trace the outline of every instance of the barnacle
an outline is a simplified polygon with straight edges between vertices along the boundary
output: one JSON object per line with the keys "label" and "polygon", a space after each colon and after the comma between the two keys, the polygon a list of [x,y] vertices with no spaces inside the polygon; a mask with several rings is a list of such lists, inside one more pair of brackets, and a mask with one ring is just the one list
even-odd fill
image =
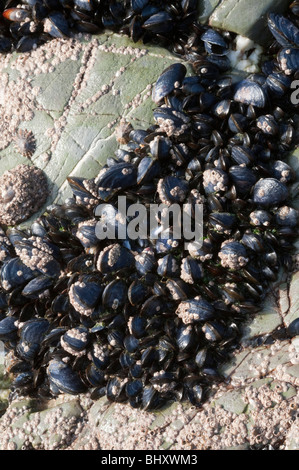
{"label": "barnacle", "polygon": [[42,170],[34,166],[21,164],[10,170],[6,170],[0,178],[0,223],[7,225],[14,225],[24,221],[36,212],[45,202],[48,196],[49,192],[47,179]]}

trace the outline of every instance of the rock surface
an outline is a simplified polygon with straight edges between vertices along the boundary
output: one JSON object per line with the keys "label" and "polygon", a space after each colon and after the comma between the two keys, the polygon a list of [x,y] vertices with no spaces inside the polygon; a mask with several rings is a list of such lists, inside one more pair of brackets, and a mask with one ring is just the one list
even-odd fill
{"label": "rock surface", "polygon": [[[214,388],[212,397],[198,410],[186,404],[172,404],[154,413],[135,410],[123,404],[112,404],[103,398],[93,403],[87,396],[63,396],[47,402],[19,398],[8,404],[7,377],[2,380],[0,398],[0,449],[148,449],[198,449],[299,449],[297,411],[299,399],[299,339],[277,340],[271,345],[264,344],[272,332],[278,332],[299,316],[299,240],[297,246],[297,265],[292,275],[281,274],[279,281],[256,317],[244,326],[242,347],[222,369],[225,379],[223,384]],[[151,86],[163,69],[178,59],[163,49],[134,44],[117,35],[105,35],[101,37],[54,41],[29,54],[0,56],[0,111],[6,124],[1,128],[0,147],[0,173],[28,160],[16,152],[12,139],[19,128],[31,130],[34,134],[37,146],[31,161],[44,170],[53,184],[47,204],[55,199],[61,200],[69,194],[65,180],[69,174],[90,177],[97,173],[107,157],[112,155],[117,146],[114,131],[122,115],[138,127],[148,127],[152,116]],[[231,14],[223,13],[219,6],[214,12],[210,22],[223,21],[233,18],[234,8]],[[288,159],[299,177],[299,148]],[[246,0],[247,7],[283,3]],[[203,16],[209,16],[211,8],[220,2],[204,2]],[[241,0],[237,4],[244,17],[252,19]],[[221,8],[226,4],[232,6],[232,1],[222,1]],[[299,209],[298,196],[292,204]],[[298,194],[298,186],[293,186],[293,195]],[[255,22],[259,10],[255,10]]]}
{"label": "rock surface", "polygon": [[32,163],[44,171],[52,185],[50,195],[40,212],[57,197],[60,202],[71,193],[65,178],[70,175],[90,178],[96,175],[108,156],[112,156],[118,145],[115,136],[115,129],[122,117],[128,120],[137,128],[147,128],[151,122],[153,105],[151,98],[151,89],[157,78],[165,68],[179,60],[164,49],[157,47],[146,47],[141,43],[133,44],[128,38],[114,34],[105,34],[97,37],[81,37],[71,40],[54,40],[29,53],[21,54],[13,53],[0,57],[0,111],[3,122],[0,139],[0,174],[20,164],[30,164],[30,160],[18,153],[13,139],[20,128],[32,131],[36,142],[36,149],[31,158]]}
{"label": "rock surface", "polygon": [[[213,27],[231,31],[239,34],[243,36],[248,37],[258,43],[265,44],[272,35],[265,33],[265,25],[268,12],[272,12],[283,13],[288,7],[291,1],[287,0],[223,0],[214,8],[214,2],[207,2],[207,6],[205,7],[209,13],[209,24]],[[210,4],[212,11],[210,11],[208,6]]]}

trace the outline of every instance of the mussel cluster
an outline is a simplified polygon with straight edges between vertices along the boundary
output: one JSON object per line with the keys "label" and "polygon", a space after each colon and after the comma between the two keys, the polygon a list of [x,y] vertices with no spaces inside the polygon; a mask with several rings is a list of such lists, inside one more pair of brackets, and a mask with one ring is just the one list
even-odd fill
{"label": "mussel cluster", "polygon": [[[228,43],[217,32],[207,29],[200,38],[208,55],[197,54],[193,36],[190,40],[195,76],[186,76],[186,67],[180,61],[166,69],[158,79],[153,90],[155,124],[146,130],[134,129],[124,122],[117,135],[122,145],[94,179],[68,177],[73,194],[63,205],[53,205],[27,230],[9,229],[1,233],[0,338],[16,357],[9,368],[16,376],[12,386],[13,393],[36,393],[46,396],[61,393],[77,394],[89,390],[93,399],[102,396],[117,402],[128,401],[132,406],[153,410],[169,400],[189,399],[192,404],[200,405],[211,383],[222,380],[218,367],[238,345],[241,324],[256,311],[269,286],[276,278],[280,267],[291,268],[291,256],[298,223],[298,212],[289,205],[290,187],[295,178],[294,170],[283,160],[295,143],[294,108],[290,100],[290,82],[298,69],[281,61],[281,49],[277,58],[264,64],[263,71],[237,83],[221,74]],[[127,209],[137,202],[148,208],[151,203],[178,204],[203,205],[203,244],[175,237],[171,229],[156,238],[149,232],[145,238],[99,239],[97,229],[103,232],[110,226],[119,234],[128,221],[118,209],[118,196],[125,196]],[[276,49],[291,48],[289,56],[296,60],[299,45],[296,26],[282,16],[270,15],[269,26],[278,42]],[[161,2],[132,1],[131,5],[153,8]],[[104,202],[106,208],[99,214],[96,208]],[[182,9],[193,2],[179,2]],[[77,1],[76,14],[83,14]],[[30,8],[41,5],[38,0]]]}
{"label": "mussel cluster", "polygon": [[65,38],[70,37],[79,32],[93,34],[101,32],[105,29],[122,33],[129,35],[135,42],[142,38],[146,42],[157,40],[165,45],[173,44],[177,38],[179,50],[185,43],[190,27],[197,17],[198,0],[174,0],[170,1],[156,0],[23,0],[1,0],[0,41],[0,52],[7,52],[14,48],[20,52],[26,52],[38,46],[51,38]]}

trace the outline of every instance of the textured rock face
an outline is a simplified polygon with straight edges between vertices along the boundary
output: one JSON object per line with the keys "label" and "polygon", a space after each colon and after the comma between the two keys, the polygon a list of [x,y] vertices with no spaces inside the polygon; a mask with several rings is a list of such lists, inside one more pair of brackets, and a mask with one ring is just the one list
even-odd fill
{"label": "textured rock face", "polygon": [[[19,152],[15,142],[15,136],[21,126],[32,132],[35,140],[35,150],[31,157],[32,163],[43,170],[52,184],[50,197],[47,203],[52,202],[58,195],[61,202],[71,193],[65,179],[71,175],[89,178],[98,173],[101,166],[114,152],[119,145],[114,135],[122,117],[130,121],[135,127],[146,128],[151,124],[153,103],[151,97],[152,86],[165,68],[178,60],[164,49],[157,47],[146,47],[141,43],[133,44],[127,37],[109,34],[97,37],[79,38],[71,40],[53,40],[34,51],[24,54],[9,54],[0,57],[0,112],[5,126],[1,129],[0,144],[0,174],[20,164],[28,163],[28,159]],[[131,79],[138,76],[138,81]]]}
{"label": "textured rock face", "polygon": [[[275,295],[268,297],[262,309],[253,321],[244,326],[243,346],[222,369],[227,383],[214,388],[212,398],[199,410],[183,404],[172,404],[156,413],[148,413],[120,404],[111,404],[105,398],[94,402],[84,395],[74,398],[67,396],[48,402],[16,399],[8,406],[8,391],[1,385],[0,410],[7,409],[0,420],[0,449],[149,449],[236,449],[265,448],[298,449],[298,420],[296,412],[299,400],[299,350],[298,337],[288,341],[276,339],[272,345],[264,344],[273,332],[278,332],[299,317],[298,289],[299,277],[297,272],[290,276],[282,275],[275,289]],[[31,160],[41,167],[53,182],[51,199],[64,198],[67,194],[65,179],[69,174],[91,177],[98,172],[100,166],[116,148],[115,130],[123,114],[140,127],[149,125],[152,113],[151,85],[165,67],[178,60],[161,49],[134,45],[116,35],[106,35],[87,42],[83,39],[71,41],[54,41],[29,54],[0,56],[0,70],[1,112],[9,124],[1,134],[0,173],[25,161],[15,148],[12,137],[21,124],[33,131],[37,145]],[[262,15],[266,8],[282,8],[290,2],[234,1],[222,1],[214,12],[211,22],[244,34],[250,26],[249,19]],[[207,17],[219,1],[203,2],[202,15]],[[299,164],[299,150],[288,159],[298,175]],[[243,27],[232,4],[240,6],[239,18],[246,17]],[[138,84],[131,79],[137,72],[142,79]],[[299,209],[298,197],[293,205]],[[297,267],[298,272],[299,259],[297,242]]]}
{"label": "textured rock face", "polygon": [[205,2],[208,4],[206,8],[209,13],[209,24],[214,27],[235,32],[243,36],[248,37],[261,44],[265,44],[270,37],[268,34],[265,34],[265,22],[268,12],[273,12],[282,13],[286,10],[290,3],[289,0],[222,0],[211,13],[208,6],[210,4],[213,9],[215,2]]}

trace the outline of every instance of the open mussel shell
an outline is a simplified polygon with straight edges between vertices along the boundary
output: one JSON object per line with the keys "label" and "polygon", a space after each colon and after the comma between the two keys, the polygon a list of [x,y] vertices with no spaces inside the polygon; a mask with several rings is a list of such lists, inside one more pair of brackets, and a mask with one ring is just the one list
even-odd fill
{"label": "open mussel shell", "polygon": [[221,34],[216,31],[212,29],[208,29],[201,37],[201,40],[204,41],[204,45],[207,53],[212,54],[216,56],[220,56],[224,55],[228,53],[228,46],[225,40]]}
{"label": "open mussel shell", "polygon": [[26,19],[30,17],[30,13],[27,9],[17,8],[8,8],[3,11],[3,17],[8,20],[14,22],[22,22]]}

